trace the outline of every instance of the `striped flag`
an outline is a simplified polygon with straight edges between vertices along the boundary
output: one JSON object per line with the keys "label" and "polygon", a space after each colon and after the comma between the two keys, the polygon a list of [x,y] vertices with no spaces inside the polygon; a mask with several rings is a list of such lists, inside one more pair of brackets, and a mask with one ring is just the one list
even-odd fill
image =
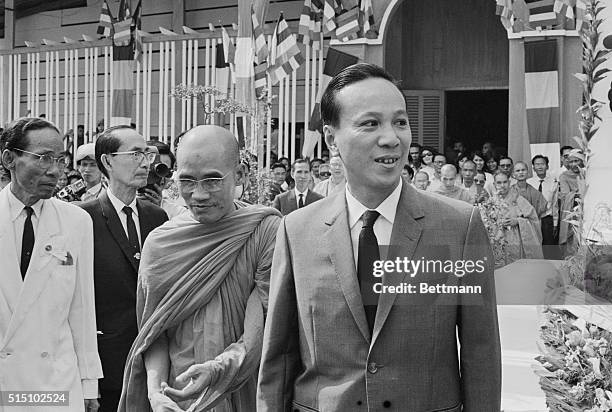
{"label": "striped flag", "polygon": [[251,13],[253,33],[254,42],[255,50],[255,63],[260,64],[266,61],[268,57],[268,49],[263,29],[258,20],[255,11],[251,5]]}
{"label": "striped flag", "polygon": [[134,52],[131,33],[131,24],[132,20],[126,0],[121,0],[118,17],[118,21],[114,26],[115,33],[113,37],[113,56],[112,69],[113,73],[112,96],[112,108],[110,125],[130,125],[132,118],[132,109],[134,84],[133,77]]}
{"label": "striped flag", "polygon": [[512,28],[513,18],[512,20],[513,15],[512,10],[512,0],[496,0],[496,15],[500,16],[501,23],[507,30]]}
{"label": "striped flag", "polygon": [[255,88],[256,98],[260,98],[267,84],[266,77],[267,63],[263,62],[256,65],[254,69],[254,84]]}
{"label": "striped flag", "polygon": [[581,30],[583,26],[585,20],[585,16],[587,11],[587,6],[585,2],[585,0],[576,0],[576,9],[575,13],[576,19],[576,30]]}
{"label": "striped flag", "polygon": [[141,18],[142,12],[142,0],[139,0],[138,4],[135,10],[131,30],[133,34],[134,38],[134,60],[141,62],[143,53],[142,34],[141,27],[142,29],[142,22]]}
{"label": "striped flag", "polygon": [[560,130],[560,121],[558,71],[557,40],[544,40],[542,41],[525,42],[525,104],[530,144],[558,142]]}
{"label": "striped flag", "polygon": [[222,94],[222,98],[226,98],[228,93],[230,74],[230,70],[229,63],[227,63],[224,53],[224,48],[223,44],[217,44],[216,47],[215,81],[215,88],[219,90]]}
{"label": "striped flag", "polygon": [[312,157],[314,153],[314,149],[321,136],[320,131],[323,127],[320,115],[320,102],[324,92],[332,78],[342,70],[347,67],[357,63],[358,59],[357,57],[340,51],[330,47],[328,49],[321,82],[321,86],[317,94],[315,104],[308,126],[308,130],[306,130],[304,144],[302,150],[303,157]]}
{"label": "striped flag", "polygon": [[554,10],[557,15],[560,15],[568,19],[573,20],[575,17],[573,9],[573,3],[575,3],[575,0],[555,0],[554,5]]}
{"label": "striped flag", "polygon": [[321,18],[322,8],[323,4],[318,0],[305,0],[300,19],[297,40],[299,42],[306,45],[312,46],[317,49],[320,47]]}
{"label": "striped flag", "polygon": [[270,75],[271,85],[275,85],[281,79],[285,77],[298,68],[305,60],[300,51],[295,38],[290,29],[286,21],[281,13],[274,32],[272,39],[270,62],[268,71]]}
{"label": "striped flag", "polygon": [[225,62],[231,64],[235,64],[235,57],[236,51],[235,46],[228,33],[226,29],[222,25],[222,41],[224,52]]}
{"label": "striped flag", "polygon": [[109,7],[106,0],[104,0],[102,4],[101,12],[99,20],[99,25],[97,29],[97,34],[102,36],[106,38],[110,36],[112,28],[113,20]]}
{"label": "striped flag", "polygon": [[322,26],[323,24],[323,32],[325,36],[331,33],[336,29],[336,25],[335,18],[337,5],[336,0],[324,0],[323,17]]}
{"label": "striped flag", "polygon": [[337,38],[343,41],[352,40],[358,38],[359,33],[360,29],[359,22],[359,13],[360,11],[358,7],[356,7],[336,17],[336,23],[337,25],[335,33]]}
{"label": "striped flag", "polygon": [[529,25],[533,28],[540,27],[544,28],[558,25],[557,15],[554,10],[554,0],[526,0],[529,11]]}
{"label": "striped flag", "polygon": [[363,38],[371,31],[377,38],[378,34],[378,31],[376,27],[373,11],[372,0],[362,0],[360,10],[361,26],[363,29]]}

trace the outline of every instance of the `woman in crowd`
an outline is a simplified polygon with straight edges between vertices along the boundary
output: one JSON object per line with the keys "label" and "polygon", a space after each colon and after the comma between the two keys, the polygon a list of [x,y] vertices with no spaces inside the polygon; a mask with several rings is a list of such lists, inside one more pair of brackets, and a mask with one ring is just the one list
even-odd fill
{"label": "woman in crowd", "polygon": [[339,156],[333,156],[329,162],[331,174],[330,178],[320,182],[314,187],[313,191],[320,194],[325,197],[326,197],[338,191],[340,191],[345,187],[346,181],[344,174],[344,168],[343,163]]}
{"label": "woman in crowd", "polygon": [[493,175],[487,171],[485,157],[481,151],[475,151],[470,154],[470,158],[476,165],[477,172],[484,172],[486,181],[484,187],[489,194],[493,194],[495,191],[493,183]]}
{"label": "woman in crowd", "polygon": [[541,237],[540,220],[534,208],[526,199],[519,195],[517,190],[510,187],[509,175],[502,171],[497,171],[494,176],[494,182],[496,191],[495,195],[501,202],[501,222],[504,227],[504,235],[506,242],[506,265],[520,259],[524,258],[537,259],[543,259],[541,244],[542,239]]}
{"label": "woman in crowd", "polygon": [[490,153],[485,155],[484,154],[485,158],[486,171],[487,171],[492,175],[494,175],[498,169],[499,163],[499,157],[492,153]]}
{"label": "woman in crowd", "polygon": [[434,149],[428,146],[424,146],[421,151],[420,156],[421,162],[421,166],[419,170],[427,173],[430,180],[434,177],[435,171],[433,165],[433,159],[436,152]]}

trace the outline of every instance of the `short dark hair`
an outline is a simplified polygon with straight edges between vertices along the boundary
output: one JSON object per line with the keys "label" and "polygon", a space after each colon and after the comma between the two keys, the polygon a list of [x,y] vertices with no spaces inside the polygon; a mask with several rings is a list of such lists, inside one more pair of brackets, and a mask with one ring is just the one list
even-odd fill
{"label": "short dark hair", "polygon": [[415,148],[415,147],[419,149],[419,153],[422,147],[419,143],[413,142],[410,144],[410,148]]}
{"label": "short dark hair", "polygon": [[273,170],[277,168],[282,168],[286,171],[287,170],[284,164],[279,162],[277,162],[273,164],[272,165],[270,169],[271,170]]}
{"label": "short dark hair", "polygon": [[405,164],[403,168],[403,169],[407,171],[411,179],[414,177],[414,171],[412,167],[408,164]]}
{"label": "short dark hair", "polygon": [[575,149],[571,146],[567,145],[563,146],[562,146],[560,150],[560,154],[562,155],[565,150],[571,150]]}
{"label": "short dark hair", "polygon": [[116,125],[108,128],[101,132],[97,138],[95,145],[95,158],[99,169],[108,179],[109,175],[101,160],[101,154],[109,154],[117,151],[121,145],[121,140],[115,136],[115,131],[128,129],[132,130],[131,126],[123,125]]}
{"label": "short dark hair", "polygon": [[498,165],[501,161],[502,160],[507,159],[511,161],[512,164],[514,164],[514,163],[513,159],[508,156],[501,156],[498,161]]}
{"label": "short dark hair", "polygon": [[325,91],[321,99],[320,110],[323,123],[334,126],[338,126],[340,118],[340,107],[336,99],[336,95],[344,88],[352,84],[371,78],[382,78],[392,83],[400,90],[395,79],[381,67],[368,63],[357,63],[342,70],[332,78]]}
{"label": "short dark hair", "polygon": [[548,157],[540,154],[533,156],[531,162],[533,166],[535,162],[537,159],[543,159],[548,167],[549,163],[549,161]]}
{"label": "short dark hair", "polygon": [[307,160],[309,159],[299,158],[294,161],[291,167],[292,172],[294,169],[295,171],[295,166],[298,164],[305,164],[307,165],[309,170],[310,170],[310,162]]}
{"label": "short dark hair", "polygon": [[323,159],[318,158],[314,158],[310,161],[311,169],[313,164],[313,163],[318,162],[319,164],[323,164],[324,163]]}
{"label": "short dark hair", "polygon": [[176,161],[176,159],[175,155],[171,152],[170,147],[169,145],[160,141],[156,140],[150,140],[146,142],[148,146],[154,146],[158,149],[159,155],[166,155],[170,157],[171,164],[170,168],[173,169],[175,165]]}
{"label": "short dark hair", "polygon": [[[23,117],[11,122],[2,133],[0,140],[0,152],[7,150],[16,150],[14,149],[25,150],[29,143],[27,137],[27,133],[31,131],[44,129],[48,128],[54,130],[59,134],[60,132],[54,124],[44,119],[36,117]],[[21,151],[16,155],[21,156]]]}

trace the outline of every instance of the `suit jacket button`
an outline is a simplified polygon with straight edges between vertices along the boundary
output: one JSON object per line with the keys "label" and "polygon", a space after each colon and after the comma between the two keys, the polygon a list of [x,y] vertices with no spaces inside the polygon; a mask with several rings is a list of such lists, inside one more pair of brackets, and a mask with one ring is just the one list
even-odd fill
{"label": "suit jacket button", "polygon": [[373,374],[377,373],[378,369],[377,364],[374,362],[370,362],[372,363],[368,363],[367,368],[368,372],[372,374]]}
{"label": "suit jacket button", "polygon": [[386,408],[390,408],[391,406],[391,402],[387,400],[383,402],[383,407]]}
{"label": "suit jacket button", "polygon": [[360,405],[358,406],[362,405],[362,401],[357,401],[357,405]]}

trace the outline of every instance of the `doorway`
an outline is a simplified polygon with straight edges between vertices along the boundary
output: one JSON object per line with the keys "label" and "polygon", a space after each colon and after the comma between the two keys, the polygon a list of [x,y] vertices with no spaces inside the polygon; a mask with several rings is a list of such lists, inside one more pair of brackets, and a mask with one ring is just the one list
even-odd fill
{"label": "doorway", "polygon": [[445,91],[446,113],[445,138],[444,147],[452,147],[453,141],[462,141],[466,144],[468,151],[480,150],[484,142],[489,141],[493,143],[496,148],[497,153],[506,154],[508,146],[508,89],[494,89],[490,90],[473,90]]}

